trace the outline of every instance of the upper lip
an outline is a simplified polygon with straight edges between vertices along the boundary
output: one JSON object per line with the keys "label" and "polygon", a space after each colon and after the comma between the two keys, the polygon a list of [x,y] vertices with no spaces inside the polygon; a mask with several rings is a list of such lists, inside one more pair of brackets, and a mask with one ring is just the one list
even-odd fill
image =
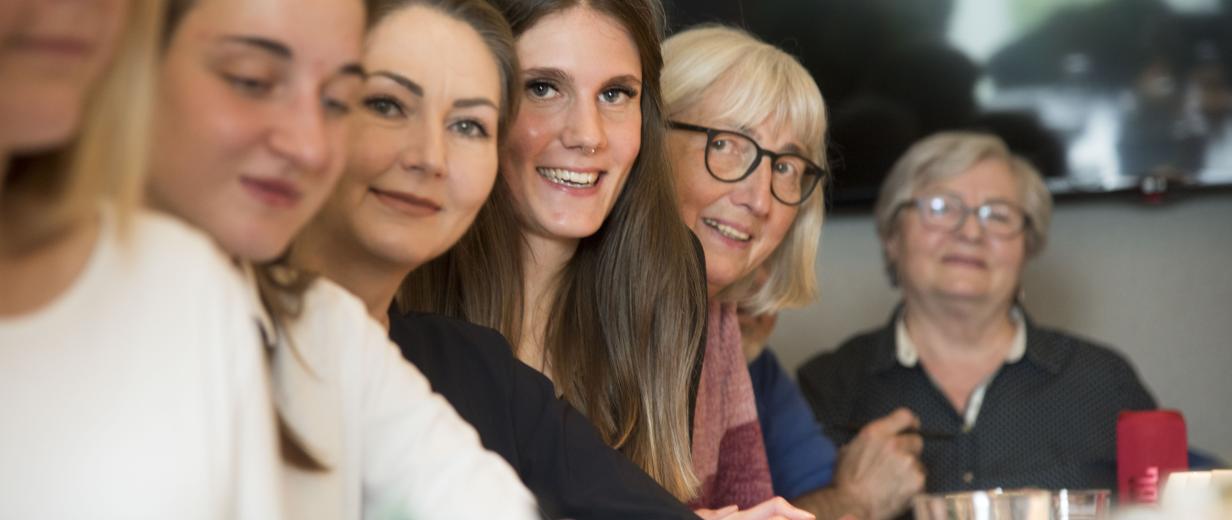
{"label": "upper lip", "polygon": [[596,173],[603,174],[606,170],[599,168],[585,168],[581,167],[559,166],[537,166],[536,169],[549,169],[564,170],[581,173]]}
{"label": "upper lip", "polygon": [[401,200],[407,203],[427,207],[436,210],[440,210],[442,206],[431,199],[415,195],[408,192],[390,190],[374,187],[369,188],[380,194]]}
{"label": "upper lip", "polygon": [[968,255],[951,253],[942,256],[943,261],[946,260],[956,260],[965,262],[969,262],[982,264],[985,263],[983,259],[977,256]]}
{"label": "upper lip", "polygon": [[702,220],[711,220],[733,228],[752,237],[754,234],[752,230],[747,226],[723,219],[719,218],[702,216]]}
{"label": "upper lip", "polygon": [[246,176],[241,178],[247,182],[258,184],[263,188],[280,192],[296,199],[301,198],[302,192],[295,183],[286,180],[274,178],[265,178]]}

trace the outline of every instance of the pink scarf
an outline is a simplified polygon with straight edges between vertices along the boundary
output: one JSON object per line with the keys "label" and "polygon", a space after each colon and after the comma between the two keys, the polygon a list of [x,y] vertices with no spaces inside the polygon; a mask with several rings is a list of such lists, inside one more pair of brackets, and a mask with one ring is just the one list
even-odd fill
{"label": "pink scarf", "polygon": [[702,484],[699,494],[689,506],[715,509],[734,504],[744,510],[773,497],[771,478],[751,382],[741,344],[741,333],[734,304],[722,304],[712,299],[709,312],[706,349],[696,402],[692,447],[693,467]]}

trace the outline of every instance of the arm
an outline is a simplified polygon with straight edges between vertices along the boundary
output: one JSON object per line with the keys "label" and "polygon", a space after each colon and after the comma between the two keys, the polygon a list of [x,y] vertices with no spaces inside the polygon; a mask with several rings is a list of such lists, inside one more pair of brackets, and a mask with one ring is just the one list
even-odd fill
{"label": "arm", "polygon": [[440,396],[431,392],[424,377],[405,360],[374,321],[366,320],[360,344],[352,347],[362,350],[363,457],[362,462],[365,516],[425,518],[536,518],[534,500],[502,458],[483,449],[473,428],[466,424]]}

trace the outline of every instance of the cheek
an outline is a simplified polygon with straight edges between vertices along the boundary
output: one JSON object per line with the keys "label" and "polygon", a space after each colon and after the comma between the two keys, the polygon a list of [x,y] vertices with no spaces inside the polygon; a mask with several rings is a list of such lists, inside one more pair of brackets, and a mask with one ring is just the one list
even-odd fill
{"label": "cheek", "polygon": [[558,133],[554,130],[556,126],[554,116],[536,110],[532,107],[521,110],[510,130],[502,158],[506,165],[505,169],[510,175],[520,176],[524,169],[534,167],[533,162],[536,157]]}
{"label": "cheek", "polygon": [[400,149],[400,145],[397,133],[383,129],[361,126],[350,133],[350,148],[343,151],[347,154],[347,163],[346,172],[343,177],[346,181],[359,184],[369,184],[385,172],[393,169],[396,165]]}
{"label": "cheek", "polygon": [[642,131],[640,117],[631,117],[615,126],[608,132],[609,145],[613,153],[613,157],[620,165],[623,171],[628,172],[632,167],[640,151]]}
{"label": "cheek", "polygon": [[770,218],[766,230],[765,250],[755,264],[759,264],[772,252],[781,245],[798,213],[798,209],[794,207],[789,208],[774,201],[775,205],[773,209],[774,213]]}
{"label": "cheek", "polygon": [[450,162],[449,193],[461,217],[469,222],[478,212],[486,201],[495,183],[498,160],[496,150],[492,148],[481,152],[472,151],[455,154],[458,158]]}

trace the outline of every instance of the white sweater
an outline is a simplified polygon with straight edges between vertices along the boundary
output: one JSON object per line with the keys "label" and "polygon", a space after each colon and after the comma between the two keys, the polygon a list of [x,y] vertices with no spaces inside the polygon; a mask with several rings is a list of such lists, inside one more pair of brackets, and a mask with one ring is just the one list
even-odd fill
{"label": "white sweater", "polygon": [[29,314],[0,319],[0,519],[120,518],[129,519],[272,519],[280,517],[280,483],[266,366],[255,320],[255,297],[237,269],[207,238],[170,219],[143,212],[137,215],[127,241],[119,241],[111,212],[104,212],[99,239],[87,264],[72,287],[51,304]]}
{"label": "white sweater", "polygon": [[311,458],[327,468],[314,472],[288,466],[286,472],[288,517],[298,519],[412,518],[417,519],[536,519],[533,497],[502,458],[482,448],[477,434],[403,357],[358,299],[327,279],[318,279],[305,296],[302,314],[293,323],[287,337],[280,338],[274,357],[274,396],[288,429]]}

